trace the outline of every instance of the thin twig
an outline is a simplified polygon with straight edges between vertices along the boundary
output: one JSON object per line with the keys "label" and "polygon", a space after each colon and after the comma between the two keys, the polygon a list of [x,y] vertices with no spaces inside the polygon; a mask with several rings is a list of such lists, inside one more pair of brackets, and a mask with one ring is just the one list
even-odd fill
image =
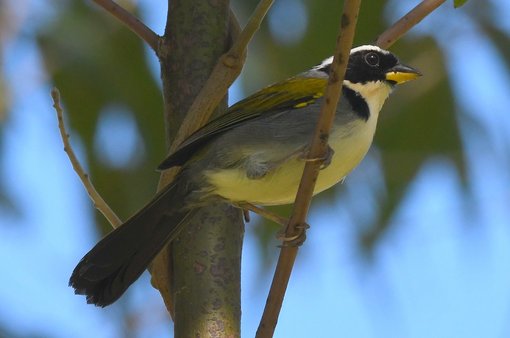
{"label": "thin twig", "polygon": [[[318,121],[310,147],[308,158],[315,159],[324,157],[328,146],[327,142],[341,93],[345,73],[354,36],[361,0],[345,0],[343,12],[332,65],[323,103]],[[272,337],[274,332],[285,293],[298,250],[297,246],[282,246],[279,258],[261,321],[258,328],[256,336],[260,338]],[[286,230],[286,237],[291,238],[296,236],[296,228],[305,223],[316,180],[321,166],[321,161],[307,161],[300,184],[294,205],[293,212]]]}
{"label": "thin twig", "polygon": [[[255,9],[245,27],[241,32],[238,38],[227,54],[235,59],[239,59],[245,54],[247,46],[259,28],[263,19],[271,7],[274,0],[261,0]],[[235,62],[237,60],[230,60]]]}
{"label": "thin twig", "polygon": [[228,31],[229,45],[230,47],[233,46],[240,36],[242,31],[240,24],[232,8],[230,8],[229,13]]}
{"label": "thin twig", "polygon": [[[221,56],[214,68],[205,84],[202,88],[188,111],[170,148],[170,154],[177,149],[177,148],[189,135],[202,126],[209,120],[212,113],[227,92],[230,86],[241,72],[246,56],[246,52],[247,46],[260,26],[262,21],[272,4],[274,0],[261,0],[254,11],[245,27],[241,32],[228,52]],[[160,189],[173,180],[178,170],[174,169],[163,172],[159,184]]]}
{"label": "thin twig", "polygon": [[159,42],[161,37],[158,35],[131,13],[113,1],[111,0],[93,0],[93,1],[119,20],[143,40],[158,54],[158,50]]}
{"label": "thin twig", "polygon": [[84,170],[76,156],[69,142],[69,135],[66,130],[63,118],[63,110],[60,101],[60,94],[57,88],[52,88],[51,94],[53,101],[53,106],[56,111],[58,120],[58,125],[64,147],[64,150],[68,156],[74,170],[79,177],[93,203],[95,208],[101,212],[114,228],[119,226],[123,223],[103,199],[96,190],[91,181],[88,174]]}
{"label": "thin twig", "polygon": [[420,3],[381,34],[376,40],[375,44],[384,49],[388,49],[392,45],[409,30],[416,25],[433,11],[445,2],[447,0],[424,0]]}

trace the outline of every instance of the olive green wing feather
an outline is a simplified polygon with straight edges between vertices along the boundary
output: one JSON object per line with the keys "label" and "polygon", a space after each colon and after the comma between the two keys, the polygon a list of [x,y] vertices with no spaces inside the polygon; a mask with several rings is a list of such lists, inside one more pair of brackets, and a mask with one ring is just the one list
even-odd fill
{"label": "olive green wing feather", "polygon": [[229,108],[226,113],[208,123],[188,137],[179,147],[175,152],[171,154],[159,165],[158,169],[163,170],[176,166],[183,165],[186,161],[209,141],[226,131],[235,127],[243,122],[287,110],[303,108],[314,102],[323,95],[327,82],[327,78],[293,78],[271,85],[240,101]]}

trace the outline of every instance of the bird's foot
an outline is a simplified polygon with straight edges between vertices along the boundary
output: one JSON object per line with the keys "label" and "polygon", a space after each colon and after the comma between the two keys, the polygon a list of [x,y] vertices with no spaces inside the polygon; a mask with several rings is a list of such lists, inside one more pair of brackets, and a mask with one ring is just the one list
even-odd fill
{"label": "bird's foot", "polygon": [[[334,150],[328,145],[326,152],[323,157],[313,158],[307,158],[304,154],[301,158],[301,159],[307,162],[321,162],[321,165],[320,170],[322,170],[328,167],[331,163],[334,154]],[[308,153],[308,151],[304,153]]]}
{"label": "bird's foot", "polygon": [[277,239],[282,241],[282,244],[278,247],[297,247],[302,245],[306,239],[306,230],[311,227],[306,223],[302,223],[295,226],[295,233],[289,236],[285,231],[285,229],[280,230],[277,235]]}

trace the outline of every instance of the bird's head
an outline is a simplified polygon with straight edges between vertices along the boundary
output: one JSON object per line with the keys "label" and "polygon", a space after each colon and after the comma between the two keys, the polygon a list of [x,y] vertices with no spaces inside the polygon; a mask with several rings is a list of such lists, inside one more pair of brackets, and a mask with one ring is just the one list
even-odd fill
{"label": "bird's head", "polygon": [[[372,82],[378,82],[392,86],[406,82],[415,79],[422,75],[419,71],[411,67],[402,64],[395,55],[388,51],[372,45],[364,45],[351,49],[350,56],[345,75],[345,80],[347,84],[356,84],[363,85]],[[317,66],[316,70],[329,74],[333,57],[330,57]]]}

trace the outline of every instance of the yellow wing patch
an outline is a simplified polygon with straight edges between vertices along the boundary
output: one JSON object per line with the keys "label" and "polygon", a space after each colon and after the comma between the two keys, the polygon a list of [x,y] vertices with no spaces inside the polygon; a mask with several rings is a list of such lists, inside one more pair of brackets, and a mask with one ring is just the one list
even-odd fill
{"label": "yellow wing patch", "polygon": [[176,165],[182,164],[196,151],[212,137],[232,128],[238,124],[244,121],[256,118],[263,115],[272,114],[287,110],[303,108],[313,103],[319,98],[323,96],[327,82],[327,78],[317,78],[295,77],[274,84],[260,90],[230,107],[225,114],[213,120],[198,130],[182,143],[179,148],[164,161],[159,169],[164,169]]}

